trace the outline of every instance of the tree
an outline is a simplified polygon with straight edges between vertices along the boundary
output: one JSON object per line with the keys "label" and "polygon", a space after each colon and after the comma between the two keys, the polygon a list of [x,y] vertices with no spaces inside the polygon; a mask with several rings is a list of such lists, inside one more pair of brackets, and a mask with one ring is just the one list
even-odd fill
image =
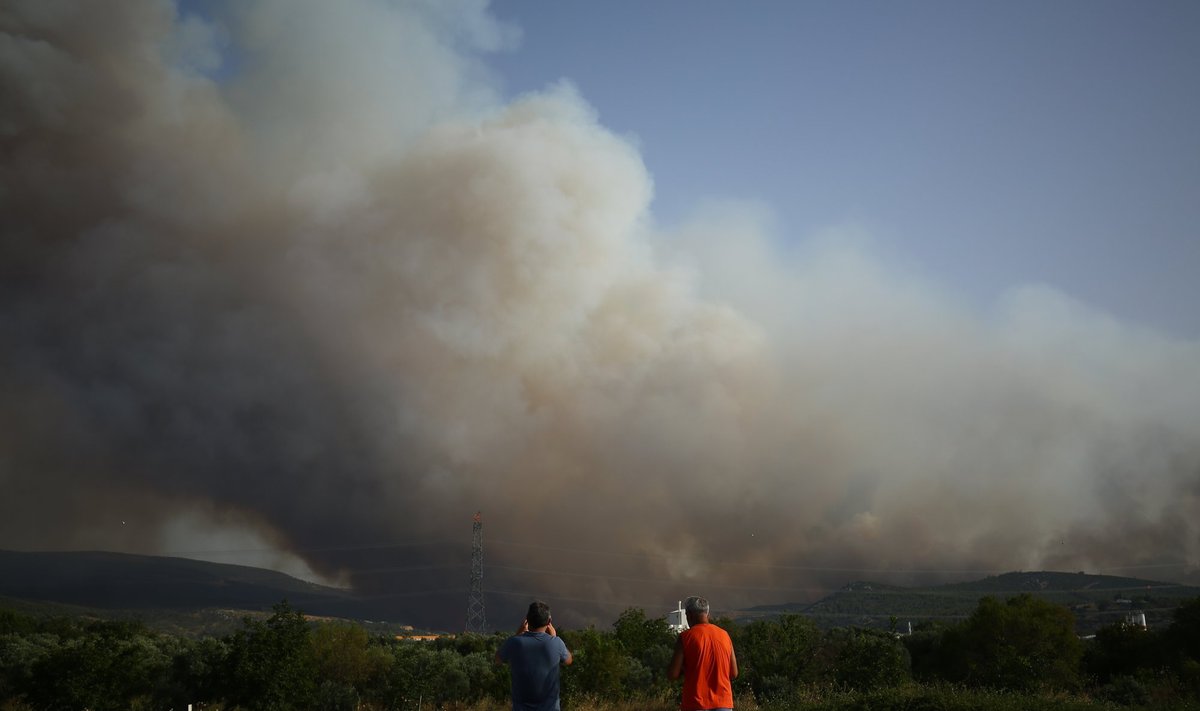
{"label": "tree", "polygon": [[469,701],[490,698],[500,702],[510,694],[510,671],[506,665],[497,665],[494,661],[495,649],[485,652],[481,651],[466,653],[462,658],[462,667],[467,676],[469,684]]}
{"label": "tree", "polygon": [[1158,667],[1163,663],[1162,647],[1163,635],[1153,630],[1147,630],[1122,621],[1098,630],[1094,640],[1085,648],[1084,667],[1098,682],[1107,683],[1118,676],[1132,676],[1140,670]]}
{"label": "tree", "polygon": [[0,635],[0,701],[26,695],[35,682],[34,673],[40,662],[54,652],[59,645],[59,638],[53,634],[36,633],[24,635],[9,634]]}
{"label": "tree", "polygon": [[1074,617],[1068,609],[1024,593],[1003,603],[991,597],[983,598],[968,620],[948,631],[943,648],[958,663],[951,667],[951,679],[964,681],[974,685],[1025,691],[1075,688],[1079,685],[1082,647],[1074,631]]}
{"label": "tree", "polygon": [[1200,597],[1187,600],[1175,610],[1172,623],[1166,632],[1170,651],[1176,658],[1177,673],[1181,681],[1196,697],[1200,699]]}
{"label": "tree", "polygon": [[852,629],[839,631],[829,637],[829,642],[835,649],[832,680],[841,687],[866,691],[894,687],[911,678],[911,665],[907,650],[893,634],[864,630]]}
{"label": "tree", "polygon": [[901,640],[909,654],[913,678],[923,681],[956,678],[954,675],[946,673],[947,657],[943,650],[946,627],[940,622],[921,622],[916,625],[912,634],[903,636]]}
{"label": "tree", "polygon": [[169,673],[170,659],[159,647],[155,636],[140,629],[123,624],[99,623],[77,637],[63,640],[34,664],[27,696],[35,707],[52,708],[86,708],[101,711],[123,709],[142,703],[150,703],[162,681]]}
{"label": "tree", "polygon": [[649,696],[658,694],[670,688],[670,681],[666,678],[665,671],[673,655],[675,636],[668,627],[664,618],[648,618],[641,608],[627,608],[613,624],[615,638],[627,656],[626,686],[632,691]]}
{"label": "tree", "polygon": [[785,614],[775,620],[758,620],[734,631],[734,642],[741,678],[739,682],[749,685],[756,697],[761,700],[781,697],[792,693],[801,682],[814,680],[818,671],[816,661],[820,637],[819,631],[810,619],[794,614]]}
{"label": "tree", "polygon": [[615,636],[628,655],[641,662],[648,653],[657,653],[658,649],[664,647],[669,651],[674,643],[674,636],[668,628],[664,618],[647,618],[643,609],[631,607],[625,610],[613,624]]}
{"label": "tree", "polygon": [[291,608],[286,601],[275,606],[273,615],[264,622],[247,618],[243,620],[243,629],[236,632],[228,641],[229,651],[226,662],[226,677],[228,685],[225,695],[227,701],[254,711],[280,711],[311,706],[315,689],[316,667],[309,639],[308,625],[301,613]]}
{"label": "tree", "polygon": [[0,635],[16,634],[17,635],[28,635],[33,633],[38,629],[37,621],[32,617],[9,610],[0,610]]}
{"label": "tree", "polygon": [[342,622],[321,624],[311,632],[310,639],[317,675],[323,681],[329,681],[346,686],[360,687],[390,661],[384,651],[371,646],[368,632],[360,625]]}
{"label": "tree", "polygon": [[630,667],[627,656],[614,634],[590,627],[585,629],[564,632],[562,637],[575,658],[573,664],[563,670],[561,678],[563,695],[574,698],[580,695],[588,695],[610,698],[620,698],[625,687],[625,682]]}
{"label": "tree", "polygon": [[1167,631],[1167,635],[1174,652],[1182,659],[1190,659],[1200,662],[1200,596],[1183,602],[1175,611],[1173,615],[1173,620]]}
{"label": "tree", "polygon": [[227,664],[229,649],[227,641],[219,638],[207,637],[197,640],[180,640],[172,656],[169,686],[165,691],[164,707],[183,708],[192,703],[207,703],[219,700],[224,689],[223,679]]}

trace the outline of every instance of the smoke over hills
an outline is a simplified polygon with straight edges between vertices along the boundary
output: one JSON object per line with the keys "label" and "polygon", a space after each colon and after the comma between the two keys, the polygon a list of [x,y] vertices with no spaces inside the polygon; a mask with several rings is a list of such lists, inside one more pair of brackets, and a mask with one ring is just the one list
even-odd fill
{"label": "smoke over hills", "polygon": [[237,3],[206,21],[152,0],[91,3],[32,1],[0,9],[0,392],[0,548],[105,549],[152,553],[265,547],[324,576],[392,596],[413,620],[453,626],[465,603],[469,514],[485,510],[490,588],[518,614],[528,596],[543,596],[584,620],[602,605],[666,605],[699,590],[724,607],[809,597],[852,576],[920,583],[1015,568],[1114,570],[1161,578],[1193,574],[1200,559],[1200,346],[1119,323],[1047,288],[1021,289],[984,316],[855,248],[831,246],[784,253],[751,211],[726,209],[667,234],[652,219],[652,180],[633,145],[607,131],[568,84],[504,104],[477,57],[512,40],[481,3]]}

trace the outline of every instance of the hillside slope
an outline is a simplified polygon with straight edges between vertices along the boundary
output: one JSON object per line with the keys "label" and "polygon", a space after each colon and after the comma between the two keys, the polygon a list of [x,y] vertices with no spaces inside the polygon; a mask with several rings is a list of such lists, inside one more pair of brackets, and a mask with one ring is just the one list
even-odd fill
{"label": "hillside slope", "polygon": [[214,624],[210,618],[236,620],[244,613],[268,611],[283,599],[307,614],[361,620],[404,622],[404,613],[389,599],[358,597],[351,591],[314,584],[278,572],[250,567],[186,559],[103,552],[24,552],[0,551],[0,598],[42,604],[40,608],[49,613],[56,609],[83,608],[96,614],[127,617],[133,614],[146,619],[172,619],[171,625],[205,627]]}
{"label": "hillside slope", "polygon": [[1120,620],[1132,612],[1145,612],[1149,626],[1169,625],[1172,612],[1182,600],[1200,596],[1200,587],[1125,577],[1044,571],[1034,572],[1011,572],[974,581],[927,587],[905,587],[867,582],[855,582],[810,605],[789,604],[754,608],[755,616],[769,616],[787,613],[800,613],[811,617],[822,627],[849,626],[889,628],[894,617],[898,628],[905,629],[909,621],[915,624],[930,622],[951,623],[969,616],[983,596],[1003,599],[1027,593],[1071,608],[1075,615],[1079,633],[1090,633],[1103,626]]}

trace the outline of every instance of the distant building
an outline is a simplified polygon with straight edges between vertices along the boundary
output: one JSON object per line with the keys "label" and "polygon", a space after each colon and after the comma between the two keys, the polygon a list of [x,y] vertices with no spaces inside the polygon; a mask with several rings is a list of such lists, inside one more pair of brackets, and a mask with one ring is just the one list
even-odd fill
{"label": "distant building", "polygon": [[1128,626],[1141,629],[1147,629],[1147,623],[1145,613],[1142,611],[1133,611],[1126,615],[1125,622]]}
{"label": "distant building", "polygon": [[682,601],[678,601],[676,610],[668,612],[666,616],[667,624],[668,628],[677,635],[689,628],[685,611],[682,607]]}
{"label": "distant building", "polygon": [[456,636],[454,635],[422,634],[412,634],[408,635],[395,635],[395,640],[406,641],[434,641],[443,637],[453,638]]}

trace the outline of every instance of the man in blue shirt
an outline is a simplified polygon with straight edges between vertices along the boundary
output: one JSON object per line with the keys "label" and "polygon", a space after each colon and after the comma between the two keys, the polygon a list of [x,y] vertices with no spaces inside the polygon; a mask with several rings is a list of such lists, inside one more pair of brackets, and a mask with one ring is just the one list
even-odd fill
{"label": "man in blue shirt", "polygon": [[559,666],[572,664],[573,657],[557,634],[551,620],[549,607],[545,602],[536,601],[531,603],[526,617],[514,636],[505,641],[495,655],[496,663],[509,663],[512,682],[513,711],[559,711]]}

